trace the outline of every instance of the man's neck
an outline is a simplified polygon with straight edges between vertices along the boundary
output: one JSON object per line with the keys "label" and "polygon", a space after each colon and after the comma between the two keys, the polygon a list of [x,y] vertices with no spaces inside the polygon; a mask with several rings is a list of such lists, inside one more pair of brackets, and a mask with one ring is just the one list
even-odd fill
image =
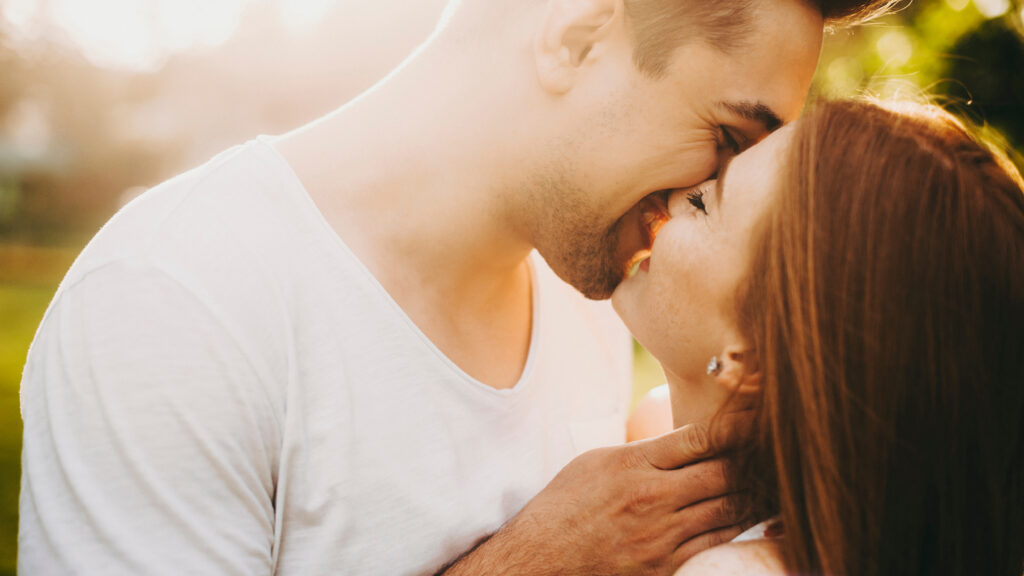
{"label": "man's neck", "polygon": [[[410,63],[373,90],[324,119],[278,139],[276,146],[298,175],[330,225],[420,328],[463,369],[494,387],[506,387],[518,380],[518,371],[509,367],[524,360],[529,345],[530,285],[526,260],[532,246],[522,231],[514,228],[510,202],[514,199],[504,167],[514,164],[515,149],[493,129],[495,109],[482,109],[480,103],[492,103],[480,86],[463,86],[457,83],[468,75],[451,67],[430,66],[429,57],[426,64]],[[471,339],[513,349],[498,370],[473,369],[479,362],[465,344]]]}

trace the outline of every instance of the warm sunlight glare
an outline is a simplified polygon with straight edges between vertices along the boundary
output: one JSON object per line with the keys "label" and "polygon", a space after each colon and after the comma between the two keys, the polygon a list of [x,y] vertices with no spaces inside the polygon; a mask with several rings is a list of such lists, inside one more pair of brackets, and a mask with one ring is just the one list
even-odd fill
{"label": "warm sunlight glare", "polygon": [[170,55],[197,47],[216,46],[228,40],[235,30],[246,7],[251,4],[273,1],[280,12],[284,24],[294,32],[310,29],[325,16],[337,0],[1,0],[3,4],[3,15],[10,27],[24,37],[44,36],[62,38],[97,65],[133,70],[151,70],[156,68]]}
{"label": "warm sunlight glare", "polygon": [[1010,8],[1010,0],[974,0],[974,3],[978,10],[987,18],[996,18],[1006,13]]}

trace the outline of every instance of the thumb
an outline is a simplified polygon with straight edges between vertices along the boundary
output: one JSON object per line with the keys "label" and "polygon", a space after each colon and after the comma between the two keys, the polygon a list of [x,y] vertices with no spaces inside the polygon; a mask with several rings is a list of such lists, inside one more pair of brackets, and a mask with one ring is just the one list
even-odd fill
{"label": "thumb", "polygon": [[709,422],[692,423],[656,438],[637,442],[633,444],[653,467],[665,470],[676,469],[710,458],[719,453],[740,447],[749,437],[753,426],[753,411],[745,411],[722,414]]}

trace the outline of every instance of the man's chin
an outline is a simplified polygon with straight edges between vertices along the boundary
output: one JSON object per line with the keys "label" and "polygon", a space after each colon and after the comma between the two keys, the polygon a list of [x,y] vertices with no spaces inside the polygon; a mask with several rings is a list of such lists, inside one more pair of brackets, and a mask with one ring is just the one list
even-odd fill
{"label": "man's chin", "polygon": [[574,257],[568,254],[561,254],[554,258],[546,258],[549,268],[563,281],[578,291],[585,297],[592,300],[605,300],[609,298],[624,277],[624,273],[615,273],[613,268],[609,266],[580,266],[581,262],[589,260],[585,257]]}
{"label": "man's chin", "polygon": [[623,250],[619,243],[617,230],[612,233],[599,237],[590,237],[586,241],[568,242],[564,241],[553,243],[559,247],[548,257],[543,249],[539,247],[540,254],[545,257],[551,269],[565,282],[571,285],[585,297],[592,300],[608,300],[626,276],[628,258],[622,258]]}
{"label": "man's chin", "polygon": [[562,278],[568,283],[578,290],[583,296],[591,300],[606,300],[611,298],[616,289],[625,278],[624,266],[610,267],[600,270],[582,270],[572,278]]}
{"label": "man's chin", "polygon": [[588,299],[596,301],[602,301],[610,299],[614,293],[615,287],[605,287],[598,289],[580,290],[581,294]]}

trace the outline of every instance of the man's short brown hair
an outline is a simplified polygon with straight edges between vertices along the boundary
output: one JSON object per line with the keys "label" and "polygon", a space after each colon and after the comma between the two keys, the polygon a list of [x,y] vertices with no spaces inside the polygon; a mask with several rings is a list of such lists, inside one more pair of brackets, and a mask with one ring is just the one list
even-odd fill
{"label": "man's short brown hair", "polygon": [[[664,74],[677,48],[695,35],[711,45],[728,52],[743,46],[753,24],[753,7],[759,2],[774,0],[624,0],[627,18],[631,21],[634,37],[634,62],[640,70],[653,77],[659,77]],[[805,0],[811,6],[819,10],[829,27],[842,27],[867,21],[888,11],[896,0]]]}

